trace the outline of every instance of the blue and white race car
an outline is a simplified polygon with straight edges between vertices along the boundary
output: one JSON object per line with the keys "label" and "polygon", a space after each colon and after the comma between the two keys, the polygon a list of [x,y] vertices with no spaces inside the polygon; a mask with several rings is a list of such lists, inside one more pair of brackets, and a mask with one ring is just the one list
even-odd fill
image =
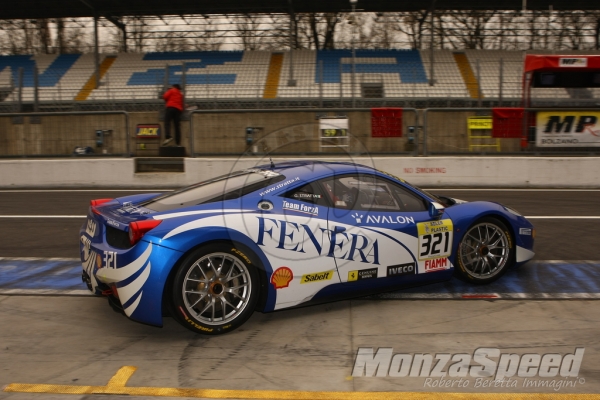
{"label": "blue and white race car", "polygon": [[533,257],[534,228],[524,217],[511,208],[492,202],[467,202],[433,195],[387,173],[356,164],[301,161],[267,165],[239,171],[166,194],[145,194],[114,199],[93,200],[80,234],[80,246],[84,280],[94,294],[107,296],[111,305],[133,320],[162,327],[163,315],[171,315],[192,331],[207,334],[225,333],[242,325],[255,310],[266,312],[317,302],[357,296],[450,279],[454,275],[473,284],[489,283],[500,277],[510,266],[524,263]]}

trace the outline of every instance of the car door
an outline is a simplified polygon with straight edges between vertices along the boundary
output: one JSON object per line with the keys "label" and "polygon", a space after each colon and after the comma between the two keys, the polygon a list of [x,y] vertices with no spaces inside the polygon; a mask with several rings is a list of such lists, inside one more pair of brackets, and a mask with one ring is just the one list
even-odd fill
{"label": "car door", "polygon": [[340,175],[323,182],[325,192],[330,197],[332,206],[328,213],[330,230],[335,237],[331,239],[337,267],[342,282],[354,282],[370,280],[394,278],[394,282],[430,272],[446,271],[452,267],[448,258],[451,252],[453,235],[452,222],[448,219],[432,218],[428,210],[429,204],[426,199],[397,183],[374,174],[352,174]]}
{"label": "car door", "polygon": [[319,188],[311,182],[291,191],[279,196],[265,196],[263,201],[271,204],[262,211],[258,218],[258,233],[256,241],[271,263],[273,271],[270,282],[276,290],[277,296],[275,309],[287,307],[310,300],[314,295],[327,286],[341,283],[336,270],[336,264],[334,259],[328,256],[330,236],[327,224],[327,216],[329,208]]}

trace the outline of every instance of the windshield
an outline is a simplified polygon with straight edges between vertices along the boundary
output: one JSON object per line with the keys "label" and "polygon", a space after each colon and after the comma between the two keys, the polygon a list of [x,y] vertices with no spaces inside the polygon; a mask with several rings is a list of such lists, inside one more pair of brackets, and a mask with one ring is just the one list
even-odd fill
{"label": "windshield", "polygon": [[139,205],[155,211],[166,211],[196,205],[239,198],[244,195],[266,187],[285,179],[285,176],[269,170],[250,169],[221,176],[208,181],[202,182],[156,198]]}
{"label": "windshield", "polygon": [[385,171],[381,170],[376,170],[379,172],[383,174],[393,178],[396,180],[401,182],[410,187],[414,189],[418,192],[427,196],[433,200],[440,203],[441,204],[445,204],[446,202],[439,197],[427,191],[416,186],[411,184],[405,180]]}
{"label": "windshield", "polygon": [[447,202],[439,197],[439,196],[433,194],[427,191],[409,183],[407,181],[403,181],[406,185],[414,189],[420,193],[425,195],[432,199],[433,200],[445,206]]}

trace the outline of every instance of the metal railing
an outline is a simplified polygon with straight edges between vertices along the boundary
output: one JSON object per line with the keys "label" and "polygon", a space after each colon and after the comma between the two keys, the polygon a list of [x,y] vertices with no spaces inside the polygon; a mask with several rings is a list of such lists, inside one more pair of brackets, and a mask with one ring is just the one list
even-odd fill
{"label": "metal railing", "polygon": [[[188,112],[182,126],[182,141],[188,149],[190,156],[289,155],[311,155],[315,156],[341,154],[364,155],[426,156],[433,155],[575,155],[580,156],[600,154],[600,131],[591,123],[600,121],[600,111],[587,108],[528,108],[512,128],[515,135],[509,138],[492,137],[492,108],[430,108],[422,110],[403,108],[402,135],[390,137],[372,137],[372,108],[342,108],[272,109],[196,110]],[[100,156],[158,156],[159,138],[154,150],[146,148],[142,151],[131,145],[136,141],[132,132],[137,124],[157,124],[159,119],[158,113],[131,114],[124,111],[64,112],[10,113],[0,114],[0,157],[60,157],[77,155]],[[322,119],[344,119],[347,127],[337,132],[323,134]],[[572,139],[569,132],[589,136],[587,141]],[[485,128],[468,129],[471,120],[485,124]],[[537,121],[533,115],[546,119]]]}
{"label": "metal railing", "polygon": [[[83,89],[94,74],[94,69],[73,67],[64,75],[52,77],[53,71],[44,71],[44,79],[40,80],[36,69],[15,71],[12,87],[0,87],[0,111],[17,112],[106,110],[155,111],[162,107],[161,95],[170,82],[184,85],[187,103],[200,109],[280,108],[301,107],[323,108],[408,107],[416,108],[449,107],[519,106],[522,96],[522,60],[495,58],[482,54],[481,59],[469,52],[466,73],[461,72],[450,51],[436,53],[433,79],[426,74],[431,74],[431,65],[426,58],[416,65],[377,64],[357,58],[358,68],[349,68],[348,60],[308,62],[294,60],[293,65],[295,72],[292,80],[287,64],[282,67],[275,93],[267,91],[269,61],[258,63],[238,63],[224,71],[219,65],[192,69],[185,62],[156,68],[153,64],[145,70],[137,64],[129,66],[117,62],[102,76],[99,87],[87,92]],[[563,89],[533,89],[532,94],[533,105],[561,106],[598,104],[600,89],[591,89],[583,95]],[[177,68],[180,73],[175,74],[171,68]]]}

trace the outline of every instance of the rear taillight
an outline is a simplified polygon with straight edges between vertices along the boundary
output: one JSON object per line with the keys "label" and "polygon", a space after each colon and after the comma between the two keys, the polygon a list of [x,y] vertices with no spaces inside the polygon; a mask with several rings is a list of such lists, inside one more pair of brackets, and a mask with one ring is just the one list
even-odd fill
{"label": "rear taillight", "polygon": [[90,204],[92,212],[98,215],[100,215],[100,213],[95,207],[111,201],[115,199],[96,199],[90,201]]}
{"label": "rear taillight", "polygon": [[110,202],[111,201],[115,199],[96,199],[90,201],[90,205],[93,207],[98,206],[104,203]]}
{"label": "rear taillight", "polygon": [[147,232],[151,230],[160,224],[163,220],[143,220],[145,221],[131,222],[129,225],[129,235],[130,243],[132,246],[138,242],[144,235]]}

